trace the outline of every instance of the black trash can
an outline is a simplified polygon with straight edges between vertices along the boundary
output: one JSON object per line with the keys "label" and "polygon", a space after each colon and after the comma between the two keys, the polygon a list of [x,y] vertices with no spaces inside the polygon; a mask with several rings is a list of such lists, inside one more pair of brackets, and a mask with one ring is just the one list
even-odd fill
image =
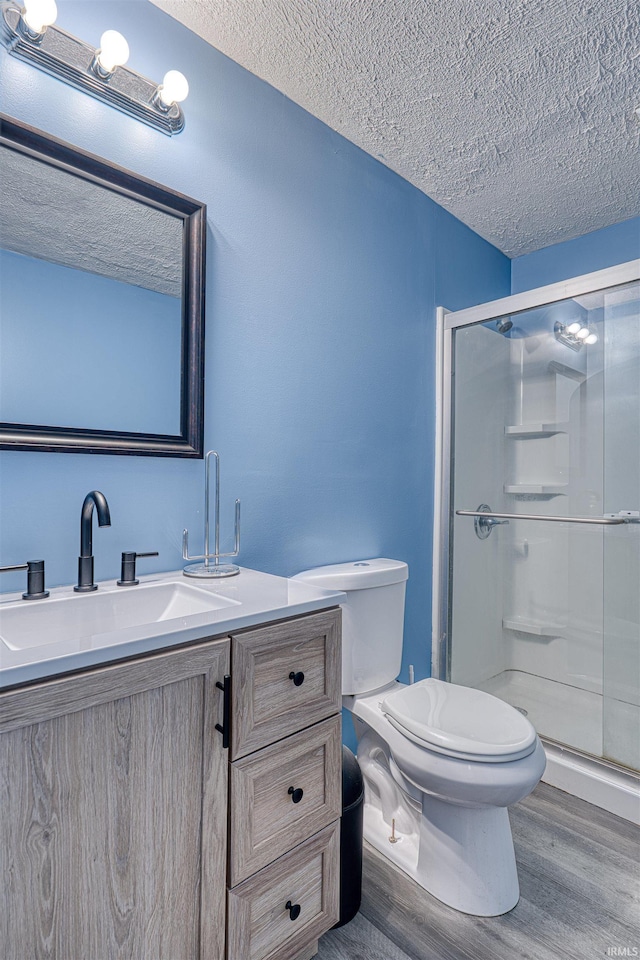
{"label": "black trash can", "polygon": [[335,927],[340,927],[352,920],[360,909],[362,886],[363,835],[364,782],[357,759],[349,748],[342,746],[342,811],[340,853],[340,918]]}

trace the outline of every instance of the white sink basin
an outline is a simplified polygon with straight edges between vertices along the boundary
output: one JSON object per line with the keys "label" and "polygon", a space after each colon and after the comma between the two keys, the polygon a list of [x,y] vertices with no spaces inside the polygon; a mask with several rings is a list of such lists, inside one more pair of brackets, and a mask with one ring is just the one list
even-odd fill
{"label": "white sink basin", "polygon": [[75,641],[128,628],[154,624],[239,606],[239,602],[181,582],[161,582],[86,594],[74,594],[37,601],[19,601],[0,610],[0,639],[12,650],[21,650],[63,641]]}

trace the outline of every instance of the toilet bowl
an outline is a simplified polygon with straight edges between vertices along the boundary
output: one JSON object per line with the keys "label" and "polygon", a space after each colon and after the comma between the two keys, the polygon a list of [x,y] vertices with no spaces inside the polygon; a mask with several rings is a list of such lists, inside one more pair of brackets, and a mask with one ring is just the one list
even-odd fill
{"label": "toilet bowl", "polygon": [[369,842],[439,900],[460,911],[479,916],[501,915],[514,907],[519,899],[519,885],[507,807],[529,795],[545,771],[544,750],[530,722],[511,706],[482,691],[430,679],[407,686],[396,681],[401,659],[405,585],[409,569],[399,561],[379,559],[323,567],[301,573],[298,578],[347,593],[347,600],[343,607],[343,704],[352,714],[358,740],[358,756],[365,783],[364,835]]}
{"label": "toilet bowl", "polygon": [[[526,797],[540,780],[546,763],[543,747],[531,727],[529,745],[510,754],[493,754],[486,752],[486,742],[474,757],[441,748],[410,735],[385,712],[386,697],[406,690],[428,698],[454,686],[436,680],[424,680],[407,689],[396,683],[370,694],[343,698],[344,706],[352,712],[358,736],[358,755],[365,781],[365,835],[368,841],[438,899],[460,911],[478,916],[494,916],[507,912],[518,903],[519,888],[515,858],[507,807]],[[513,709],[518,734],[529,722]],[[492,697],[499,706],[508,720],[511,707]],[[462,700],[467,688],[458,688]]]}

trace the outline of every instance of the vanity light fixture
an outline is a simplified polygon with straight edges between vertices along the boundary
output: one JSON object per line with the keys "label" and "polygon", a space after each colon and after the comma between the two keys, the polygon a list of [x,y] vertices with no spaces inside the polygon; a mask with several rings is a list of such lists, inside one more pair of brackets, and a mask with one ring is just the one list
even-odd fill
{"label": "vanity light fixture", "polygon": [[172,104],[181,102],[188,96],[189,88],[186,77],[180,72],[176,70],[170,70],[165,74],[162,84],[159,85],[154,95],[154,100],[161,110],[166,111],[170,109]]}
{"label": "vanity light fixture", "polygon": [[129,46],[123,35],[114,30],[107,30],[101,35],[100,48],[96,50],[91,66],[94,73],[103,80],[109,79],[113,74],[117,66],[123,66],[129,60]]}
{"label": "vanity light fixture", "polygon": [[53,24],[57,17],[57,6],[54,0],[25,0],[24,9],[21,20],[20,26],[22,31],[28,38],[36,41],[40,39],[47,27]]}
{"label": "vanity light fixture", "polygon": [[598,335],[594,332],[586,325],[577,321],[575,321],[567,325],[557,321],[554,327],[554,333],[557,340],[576,351],[580,349],[583,344],[592,345],[598,341]]}
{"label": "vanity light fixture", "polygon": [[121,33],[109,29],[102,34],[99,47],[95,48],[54,25],[57,13],[55,0],[25,0],[23,7],[13,0],[1,0],[0,5],[0,28],[2,41],[12,55],[89,94],[168,135],[179,133],[184,128],[185,120],[180,104],[187,96],[189,88],[186,78],[178,71],[172,69],[166,73],[161,85],[124,66],[129,58],[129,45]]}

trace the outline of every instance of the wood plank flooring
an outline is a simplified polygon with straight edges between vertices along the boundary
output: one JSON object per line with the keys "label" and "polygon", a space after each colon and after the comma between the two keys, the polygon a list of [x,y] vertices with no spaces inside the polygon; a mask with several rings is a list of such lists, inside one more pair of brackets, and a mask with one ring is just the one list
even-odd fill
{"label": "wood plank flooring", "polygon": [[414,958],[406,953],[359,912],[352,921],[341,928],[331,931],[321,938],[317,955],[313,960],[412,960]]}
{"label": "wood plank flooring", "polygon": [[521,888],[520,902],[510,913],[498,918],[478,918],[464,915],[440,903],[366,844],[362,912],[347,926],[331,932],[321,939],[317,960],[547,960],[585,960],[613,956],[640,956],[640,829],[626,821],[541,782],[532,795],[510,810]]}

